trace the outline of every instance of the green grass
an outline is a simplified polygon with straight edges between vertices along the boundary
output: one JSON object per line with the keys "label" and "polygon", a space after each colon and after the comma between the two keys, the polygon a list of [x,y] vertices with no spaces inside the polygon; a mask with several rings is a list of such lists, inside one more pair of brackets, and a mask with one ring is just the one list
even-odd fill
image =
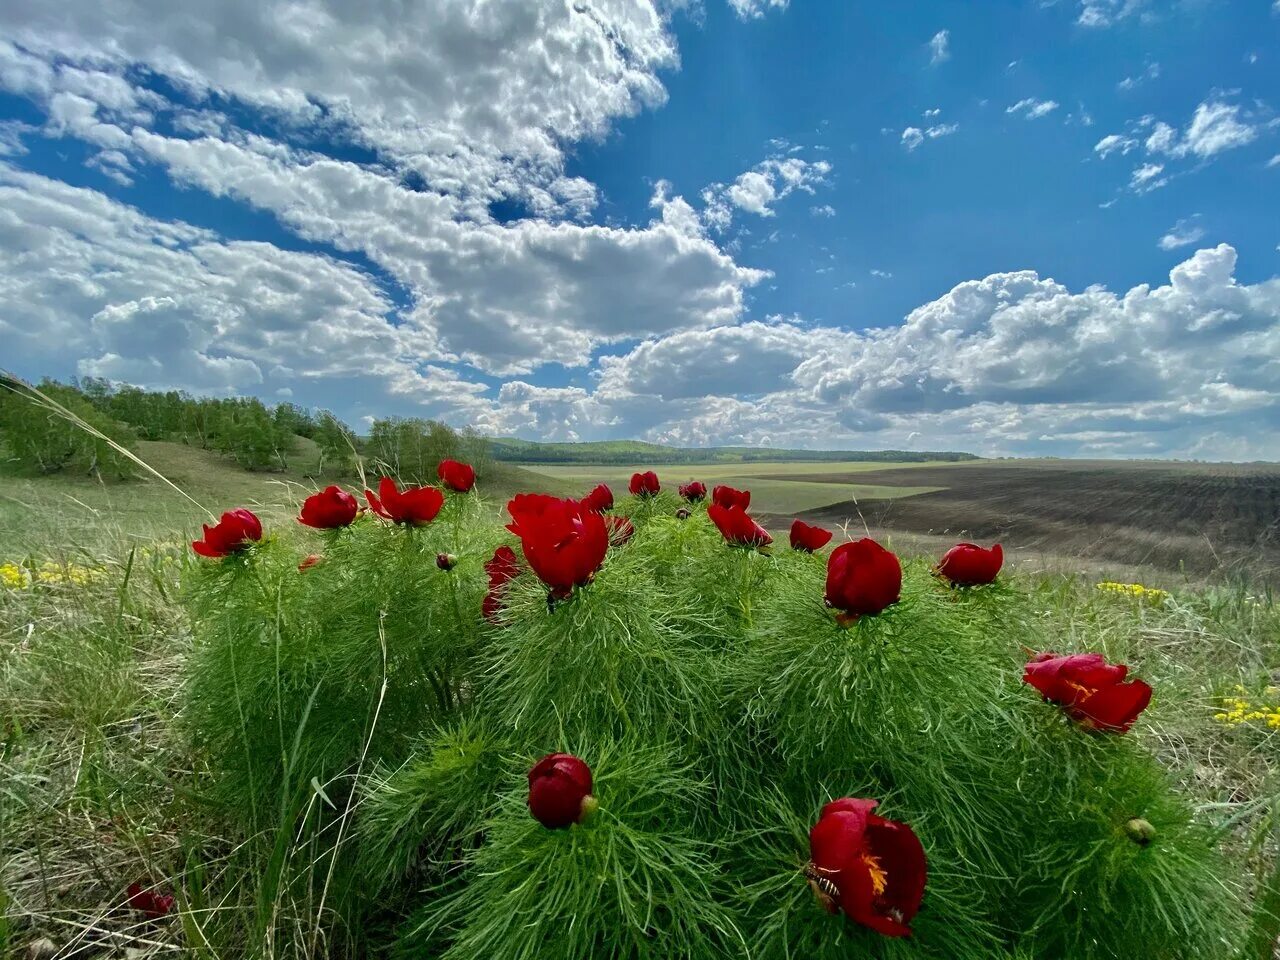
{"label": "green grass", "polygon": [[[656,468],[663,485],[674,492],[678,484],[691,480],[701,480],[710,488],[719,483],[752,490],[752,512],[779,515],[799,513],[851,500],[876,500],[891,499],[936,491],[939,487],[910,484],[910,469],[926,464],[896,464],[857,462],[828,462],[776,463],[751,463],[677,465]],[[625,494],[631,474],[650,467],[642,465],[567,465],[523,464],[524,470],[570,486],[583,493],[597,482],[609,483],[616,495]],[[831,481],[831,475],[849,475],[883,469],[900,470],[904,473],[902,486],[862,484]],[[823,480],[808,480],[808,476],[823,476]]]}
{"label": "green grass", "polygon": [[[402,871],[422,853],[403,824],[460,816],[493,821],[486,847],[428,854],[457,857],[483,876],[451,911],[444,906],[452,877],[435,877],[443,897],[412,920],[428,933],[466,929],[453,955],[487,957],[521,910],[538,915],[537,884],[553,884],[584,856],[604,874],[618,863],[618,835],[549,836],[529,827],[518,778],[492,798],[486,750],[468,751],[498,715],[478,717],[463,732],[421,733],[446,748],[395,769],[369,766],[356,780],[302,782],[248,842],[234,827],[245,812],[218,805],[204,757],[189,742],[190,698],[184,684],[195,646],[190,615],[179,601],[201,510],[155,481],[99,485],[85,479],[6,475],[0,504],[0,563],[17,557],[68,558],[95,571],[88,581],[0,590],[0,910],[0,956],[47,936],[66,956],[92,955],[95,943],[148,955],[247,956],[270,938],[272,956],[337,955],[359,935],[321,932],[343,891],[290,886],[290,870],[326,857],[335,833],[294,828],[296,811],[338,810],[367,788],[371,823],[388,822],[383,850],[360,882],[382,886],[389,864]],[[1159,691],[1148,718],[1131,736],[1155,754],[1191,799],[1200,822],[1223,830],[1244,889],[1276,901],[1275,835],[1280,791],[1280,733],[1261,718],[1231,724],[1215,719],[1230,696],[1280,708],[1273,686],[1280,677],[1280,610],[1271,598],[1231,589],[1179,589],[1163,604],[1144,603],[1098,590],[1091,577],[1014,575],[1037,635],[1064,649],[1095,648],[1136,665]],[[609,873],[607,883],[585,884],[572,895],[644,913],[629,891],[646,885],[674,930],[723,926],[720,914],[697,915],[688,902],[688,885],[713,882],[727,908],[754,897],[769,921],[757,931],[724,931],[730,955],[743,955],[734,937],[812,936],[814,947],[833,949],[829,919],[816,912],[786,859],[802,840],[809,821],[783,809],[776,824],[747,823],[743,835],[778,845],[780,872],[740,881],[709,870],[708,852],[684,837],[680,828],[636,836],[633,855],[658,868],[652,875]],[[300,494],[316,485],[301,474],[247,474],[215,456],[165,444],[146,444],[143,456],[211,511],[245,503],[262,510],[285,550],[309,550],[316,537],[291,522]],[[823,649],[844,639],[825,635],[811,605],[756,608],[778,630],[777,668],[743,680],[755,697],[785,699],[772,682],[785,674],[801,690],[835,698]],[[600,789],[614,813],[664,804],[702,806],[713,782],[693,781],[671,756],[638,752],[605,769]],[[666,601],[630,586],[651,576],[642,557],[622,555],[601,587],[619,595],[595,613],[602,639],[650,652],[657,648],[638,631]],[[495,510],[520,486],[581,492],[601,478],[623,494],[628,468],[500,468],[483,485]],[[736,605],[709,615],[701,605],[710,583],[748,584],[751,564],[728,552],[721,567],[696,580],[677,567],[665,573],[682,603],[693,605],[709,638],[741,611]],[[486,681],[541,703],[537,672],[512,670],[519,658],[537,659],[534,632],[505,635],[487,651],[495,659]],[[826,719],[810,694],[793,699],[773,735],[818,744],[824,736],[852,752],[872,747],[835,736],[847,718]],[[657,709],[652,697],[705,707],[704,676],[670,673],[623,699],[635,717]],[[151,924],[119,906],[125,885],[142,877],[179,892],[179,914]],[[416,614],[383,638],[393,649],[435,611],[430,568],[421,580],[397,585]],[[659,472],[667,485],[688,477],[749,487],[767,512],[767,481],[742,479],[741,464]],[[777,486],[849,488],[803,480],[806,472],[855,471],[852,464],[752,464],[748,476],[777,472]],[[955,888],[942,863],[923,934],[939,911],[962,910],[973,891]],[[429,791],[446,774],[474,798],[462,814],[436,802]],[[969,674],[947,680],[951,657],[975,652],[946,650],[931,664],[940,701]],[[781,642],[804,616],[813,617],[813,646],[798,657]],[[321,612],[332,619],[365,602],[357,586]],[[1276,924],[1259,921],[1259,946],[1240,960],[1265,960]],[[547,660],[547,678],[563,691],[574,660]],[[381,664],[362,662],[360,688],[376,696]],[[308,747],[304,722],[281,736],[293,756]],[[344,703],[314,703],[310,686],[297,697],[310,717]],[[565,943],[586,942],[598,917],[582,928],[565,923]],[[694,531],[691,524],[669,526],[672,555]],[[235,698],[213,692],[202,709],[232,711]],[[523,861],[534,868],[519,887],[501,879]],[[556,719],[524,710],[538,724],[572,724],[575,712]],[[326,638],[319,632],[288,655],[302,656]],[[587,728],[611,722],[607,711],[584,718]],[[621,684],[639,680],[638,670],[619,674]],[[708,647],[706,664],[727,659]]]}

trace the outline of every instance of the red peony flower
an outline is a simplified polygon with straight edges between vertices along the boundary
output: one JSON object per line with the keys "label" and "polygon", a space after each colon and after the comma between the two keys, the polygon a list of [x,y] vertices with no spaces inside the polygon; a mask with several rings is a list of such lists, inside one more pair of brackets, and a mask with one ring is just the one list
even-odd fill
{"label": "red peony flower", "polygon": [[988,584],[994,581],[1002,566],[1003,554],[1001,545],[997,543],[989,549],[985,549],[975,544],[965,542],[958,544],[947,551],[943,556],[937,567],[937,572],[955,586],[967,586]]}
{"label": "red peony flower", "polygon": [[901,567],[897,557],[869,537],[837,546],[828,559],[825,598],[827,605],[842,612],[837,619],[843,626],[861,616],[878,614],[899,599],[902,579]]}
{"label": "red peony flower", "polygon": [[533,816],[546,827],[557,830],[581,822],[596,808],[596,802],[591,793],[593,782],[591,770],[585,762],[569,754],[555,753],[542,757],[528,773],[529,788],[528,805]]}
{"label": "red peony flower", "polygon": [[302,572],[316,566],[324,561],[324,556],[316,554],[310,554],[300,561],[297,568],[299,572]]}
{"label": "red peony flower", "polygon": [[698,502],[702,500],[706,497],[707,491],[705,484],[699,481],[691,481],[679,486],[678,491],[680,496],[687,501],[692,502]]}
{"label": "red peony flower", "polygon": [[1153,689],[1142,680],[1126,681],[1128,666],[1121,664],[1110,664],[1100,654],[1078,654],[1062,656],[1042,652],[1025,666],[1024,681],[1037,689],[1046,700],[1061,706],[1072,719],[1089,728],[1120,733],[1128,731],[1138,716],[1149,705]]}
{"label": "red peony flower", "polygon": [[718,503],[713,503],[708,509],[708,516],[717,527],[727,542],[732,545],[754,547],[768,546],[772,541],[770,534],[747,514],[744,508],[738,506],[726,507]]}
{"label": "red peony flower", "polygon": [[259,518],[248,509],[240,508],[223,513],[216,526],[203,525],[203,539],[192,543],[193,551],[202,556],[216,558],[224,557],[240,551],[248,547],[250,543],[260,541],[262,537],[262,527]]}
{"label": "red peony flower", "polygon": [[616,547],[624,545],[631,539],[635,532],[634,526],[630,519],[621,516],[611,515],[604,518],[608,529],[610,545]]}
{"label": "red peony flower", "polygon": [[488,578],[488,590],[482,602],[482,613],[486,620],[495,623],[502,608],[503,588],[520,573],[519,561],[511,547],[503,545],[496,549],[492,558],[483,565]]}
{"label": "red peony flower", "polygon": [[751,497],[750,491],[739,490],[727,485],[717,485],[712,492],[712,499],[713,503],[727,508],[736,506],[740,506],[744,511],[749,508]]}
{"label": "red peony flower", "polygon": [[155,920],[167,915],[172,909],[175,904],[175,897],[169,894],[161,895],[154,890],[147,888],[139,881],[134,881],[127,889],[127,900],[128,906],[143,913],[148,919]]}
{"label": "red peony flower", "polygon": [[592,490],[582,499],[582,503],[585,508],[599,513],[612,509],[614,505],[614,497],[610,488],[602,482]]}
{"label": "red peony flower", "polygon": [[566,597],[573,588],[590,582],[603,560],[609,544],[609,535],[602,515],[583,506],[579,501],[538,494],[519,494],[506,506],[514,521],[506,528],[520,538],[525,559],[538,577],[550,588],[552,597]]}
{"label": "red peony flower", "polygon": [[630,493],[636,496],[647,497],[657,495],[660,490],[659,478],[653,470],[642,473],[636,473],[632,475],[629,486]]}
{"label": "red peony flower", "polygon": [[822,548],[832,539],[832,533],[822,528],[808,524],[795,518],[790,531],[790,544],[793,549],[811,553]]}
{"label": "red peony flower", "polygon": [[476,477],[474,468],[470,465],[451,459],[445,459],[438,464],[437,475],[447,489],[462,493],[466,493],[474,487]]}
{"label": "red peony flower", "polygon": [[910,923],[919,910],[926,886],[927,872],[926,857],[920,841],[908,825],[872,814],[876,800],[843,798],[825,805],[810,833],[810,862],[804,871],[821,902],[833,913],[838,908],[854,921],[889,937],[911,936]]}
{"label": "red peony flower", "polygon": [[438,488],[430,486],[407,487],[401,492],[393,479],[385,477],[380,479],[378,495],[366,489],[366,497],[372,510],[380,516],[396,523],[415,526],[424,525],[432,521],[440,511],[444,500],[443,494]]}
{"label": "red peony flower", "polygon": [[335,485],[330,485],[323,490],[307,497],[302,506],[298,520],[302,524],[319,529],[336,529],[350,525],[356,518],[359,508],[358,502],[354,496]]}

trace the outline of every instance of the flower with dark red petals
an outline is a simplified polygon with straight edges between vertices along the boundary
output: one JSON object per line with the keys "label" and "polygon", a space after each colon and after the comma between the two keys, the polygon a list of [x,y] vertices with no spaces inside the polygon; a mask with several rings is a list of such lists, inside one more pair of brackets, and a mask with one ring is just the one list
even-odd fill
{"label": "flower with dark red petals", "polygon": [[653,471],[647,471],[642,473],[638,472],[632,475],[629,485],[630,494],[641,497],[649,497],[657,495],[660,490],[660,483],[657,474]]}
{"label": "flower with dark red petals", "polygon": [[600,513],[610,510],[614,505],[614,497],[610,488],[606,484],[602,483],[593,488],[582,500],[584,508]]}
{"label": "flower with dark red petals", "polygon": [[1126,733],[1151,700],[1152,688],[1142,680],[1127,680],[1128,665],[1110,663],[1100,654],[1078,654],[1062,656],[1042,652],[1025,665],[1024,681],[1037,689],[1047,701],[1059,705],[1072,719],[1086,727],[1118,733]]}
{"label": "flower with dark red petals", "polygon": [[324,561],[324,556],[317,554],[310,554],[299,563],[297,568],[300,573],[316,566]]}
{"label": "flower with dark red petals", "polygon": [[413,526],[424,525],[434,520],[443,505],[444,497],[440,489],[431,486],[407,487],[401,492],[394,480],[384,476],[380,479],[378,495],[366,489],[366,497],[371,508],[378,515],[395,523]]}
{"label": "flower with dark red petals", "polygon": [[350,525],[356,518],[359,508],[358,502],[354,496],[335,485],[330,485],[323,490],[313,494],[304,500],[297,522],[318,529],[336,529]]}
{"label": "flower with dark red petals", "polygon": [[529,790],[528,805],[533,816],[547,828],[558,829],[579,823],[595,809],[597,803],[591,793],[593,782],[591,770],[584,761],[569,754],[553,753],[540,759],[528,773]]}
{"label": "flower with dark red petals", "polygon": [[729,508],[736,506],[745,511],[749,508],[751,497],[750,491],[740,490],[727,485],[717,485],[712,492],[712,500],[714,504]]}
{"label": "flower with dark red petals", "polygon": [[837,618],[842,625],[846,625],[861,616],[877,614],[899,600],[902,580],[901,567],[897,557],[869,537],[837,546],[828,559],[825,598],[826,604],[840,612]]}
{"label": "flower with dark red petals", "polygon": [[602,515],[584,507],[580,501],[539,494],[519,494],[508,503],[507,508],[514,521],[506,528],[520,538],[523,554],[536,575],[550,588],[552,598],[566,597],[574,588],[590,582],[601,564],[609,545],[609,534]]}
{"label": "flower with dark red petals", "polygon": [[790,542],[792,549],[805,552],[813,552],[822,548],[832,539],[833,534],[825,529],[805,523],[799,519],[795,519],[790,530]]}
{"label": "flower with dark red petals", "polygon": [[519,560],[510,546],[502,545],[497,548],[492,558],[484,563],[484,567],[488,580],[488,589],[482,603],[482,613],[487,621],[498,623],[498,615],[502,609],[505,586],[519,574],[520,570]]}
{"label": "flower with dark red petals", "polygon": [[919,910],[926,886],[927,872],[926,856],[919,840],[908,825],[875,815],[876,800],[845,798],[826,804],[810,833],[810,861],[804,872],[820,901],[830,911],[842,910],[852,920],[889,937],[911,936],[910,923]]}
{"label": "flower with dark red petals", "polygon": [[987,550],[976,544],[964,542],[956,545],[948,550],[943,556],[937,567],[938,574],[947,580],[954,586],[968,586],[989,584],[994,581],[1002,566],[1003,560],[1003,551],[999,542]]}
{"label": "flower with dark red petals", "polygon": [[716,526],[728,543],[735,546],[760,547],[769,545],[772,541],[770,534],[746,513],[745,509],[739,506],[727,507],[714,502],[708,509],[708,516]]}
{"label": "flower with dark red petals", "polygon": [[702,501],[707,496],[707,489],[704,483],[697,481],[690,481],[679,486],[678,491],[680,496],[687,501],[693,503]]}
{"label": "flower with dark red petals", "polygon": [[203,539],[192,542],[192,549],[199,555],[214,558],[225,557],[245,549],[252,543],[262,540],[262,526],[258,517],[248,509],[240,508],[223,513],[216,526],[203,525]]}
{"label": "flower with dark red petals", "polygon": [[129,907],[140,912],[149,919],[156,920],[170,913],[175,904],[175,897],[170,894],[159,894],[153,889],[145,887],[141,882],[135,881],[127,887],[127,902]]}
{"label": "flower with dark red petals", "polygon": [[447,458],[438,464],[437,475],[446,488],[461,493],[469,492],[474,486],[476,477],[474,469],[471,465]]}
{"label": "flower with dark red petals", "polygon": [[608,529],[610,545],[616,547],[624,545],[631,539],[635,532],[634,526],[631,520],[621,516],[611,515],[604,518]]}

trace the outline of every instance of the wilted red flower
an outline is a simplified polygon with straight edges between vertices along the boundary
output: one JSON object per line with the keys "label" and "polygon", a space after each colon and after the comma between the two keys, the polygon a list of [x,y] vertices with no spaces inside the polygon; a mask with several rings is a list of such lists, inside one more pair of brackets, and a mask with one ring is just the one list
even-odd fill
{"label": "wilted red flower", "polygon": [[449,571],[457,564],[457,557],[446,552],[441,552],[436,555],[436,566],[443,571]]}
{"label": "wilted red flower", "polygon": [[542,757],[528,773],[529,788],[528,805],[533,816],[546,827],[557,830],[582,821],[596,808],[596,802],[591,793],[593,783],[592,772],[584,761],[569,754],[555,753]]}
{"label": "wilted red flower", "polygon": [[810,834],[810,862],[804,871],[820,901],[833,913],[838,908],[854,921],[889,937],[911,936],[910,923],[919,910],[926,886],[927,872],[926,857],[920,841],[908,825],[874,815],[877,800],[842,798],[824,806]]}
{"label": "wilted red flower", "polygon": [[589,583],[602,562],[609,545],[609,535],[602,516],[573,499],[561,499],[541,494],[519,494],[506,506],[514,521],[506,528],[520,538],[525,558],[537,576],[550,587],[552,597],[566,597],[573,588]]}
{"label": "wilted red flower", "polygon": [[675,515],[677,519],[684,520],[688,519],[691,515],[690,511],[684,507],[677,510]]}
{"label": "wilted red flower", "polygon": [[661,489],[659,479],[654,471],[648,471],[633,474],[630,480],[629,489],[632,495],[645,497],[657,495]]}
{"label": "wilted red flower", "polygon": [[437,469],[437,476],[448,489],[458,492],[465,493],[471,490],[474,486],[476,477],[474,468],[470,465],[451,459],[447,459],[440,462]]}
{"label": "wilted red flower", "polygon": [[350,525],[356,517],[360,506],[354,496],[335,485],[330,485],[323,490],[310,495],[303,503],[298,520],[302,524],[319,529],[335,529]]}
{"label": "wilted red flower", "polygon": [[1128,666],[1121,664],[1109,664],[1101,654],[1077,654],[1063,656],[1042,652],[1025,666],[1024,681],[1037,689],[1047,701],[1060,705],[1072,719],[1090,728],[1120,733],[1128,731],[1138,716],[1149,705],[1153,689],[1143,680],[1126,681]]}
{"label": "wilted red flower", "polygon": [[317,554],[310,554],[299,563],[297,568],[300,573],[318,565],[324,561],[324,556]]}
{"label": "wilted red flower", "polygon": [[730,544],[739,546],[760,547],[769,545],[772,541],[770,534],[746,513],[745,509],[739,506],[727,507],[714,502],[708,509],[708,516]]}
{"label": "wilted red flower", "polygon": [[790,542],[792,549],[807,552],[813,552],[822,548],[832,539],[833,534],[825,529],[805,523],[799,519],[795,519],[790,530]]}
{"label": "wilted red flower", "polygon": [[680,496],[687,501],[692,502],[698,502],[702,500],[706,497],[707,491],[705,484],[699,481],[691,481],[679,486],[678,491]]}
{"label": "wilted red flower", "polygon": [[261,541],[262,535],[262,526],[258,517],[248,509],[240,508],[223,513],[216,526],[203,525],[203,539],[192,542],[193,551],[202,556],[216,558],[224,557],[247,548],[251,542]]}
{"label": "wilted red flower", "polygon": [[989,549],[985,549],[975,544],[964,542],[949,549],[943,556],[937,567],[937,572],[955,586],[967,586],[988,584],[994,581],[1002,566],[1003,554],[1001,545],[997,543]]}
{"label": "wilted red flower", "polygon": [[602,483],[591,490],[581,501],[585,508],[600,513],[611,509],[614,505],[614,497],[610,487]]}
{"label": "wilted red flower", "polygon": [[492,558],[483,565],[488,578],[488,590],[482,602],[482,612],[485,619],[496,623],[498,613],[502,610],[503,587],[520,573],[519,561],[511,547],[503,545],[496,549]]}
{"label": "wilted red flower", "polygon": [[621,516],[611,515],[604,518],[608,529],[610,545],[615,547],[624,545],[631,539],[635,532],[634,526],[631,520]]}
{"label": "wilted red flower", "polygon": [[395,481],[387,476],[380,479],[378,495],[366,489],[366,497],[372,510],[380,516],[396,523],[416,526],[430,523],[440,511],[444,500],[443,494],[438,488],[430,486],[407,487],[401,492]]}
{"label": "wilted red flower", "polygon": [[728,508],[738,506],[744,511],[749,508],[751,497],[750,491],[740,490],[727,485],[717,485],[712,492],[712,503]]}
{"label": "wilted red flower", "polygon": [[843,626],[861,616],[878,614],[899,599],[902,579],[901,567],[897,557],[869,537],[837,546],[828,559],[825,598],[827,605],[842,612],[837,619]]}
{"label": "wilted red flower", "polygon": [[128,906],[143,913],[148,919],[156,920],[168,914],[175,904],[175,897],[169,894],[159,895],[155,890],[147,888],[139,881],[134,881],[127,889],[127,900]]}

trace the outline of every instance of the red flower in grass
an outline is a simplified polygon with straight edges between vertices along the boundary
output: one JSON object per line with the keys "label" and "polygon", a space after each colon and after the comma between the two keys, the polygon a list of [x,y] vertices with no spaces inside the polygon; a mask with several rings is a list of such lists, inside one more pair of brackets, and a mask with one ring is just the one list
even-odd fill
{"label": "red flower in grass", "polygon": [[874,815],[877,800],[842,798],[824,806],[810,834],[810,862],[804,871],[821,903],[832,913],[839,909],[854,921],[889,937],[911,936],[910,923],[919,910],[926,885],[927,872],[926,857],[920,841],[908,825]]}
{"label": "red flower in grass", "polygon": [[611,509],[614,505],[614,497],[610,488],[606,484],[602,483],[591,490],[581,501],[585,508],[600,513]]}
{"label": "red flower in grass", "polygon": [[838,546],[828,557],[825,599],[828,606],[841,611],[837,619],[843,626],[862,616],[877,614],[899,600],[902,578],[901,567],[897,557],[869,537]]}
{"label": "red flower in grass", "polygon": [[299,572],[303,572],[316,566],[324,561],[324,556],[317,554],[310,554],[299,563],[297,568]]}
{"label": "red flower in grass", "polygon": [[161,895],[153,889],[147,888],[139,881],[134,881],[127,889],[127,900],[128,906],[143,913],[148,919],[155,920],[167,915],[172,909],[175,904],[175,897],[170,894]]}
{"label": "red flower in grass", "polygon": [[529,788],[528,805],[533,816],[547,828],[558,829],[582,822],[596,807],[596,802],[591,793],[593,780],[589,766],[579,758],[563,753],[555,753],[542,757],[528,773]]}
{"label": "red flower in grass", "polygon": [[1001,545],[997,543],[989,549],[985,549],[975,544],[965,542],[958,544],[947,551],[943,556],[937,567],[937,572],[955,586],[967,586],[989,584],[994,581],[1002,566],[1003,554]]}
{"label": "red flower in grass", "polygon": [[359,504],[354,496],[335,485],[330,485],[324,489],[307,497],[301,508],[298,522],[317,529],[336,529],[350,525],[355,519],[359,510]]}
{"label": "red flower in grass", "polygon": [[792,549],[811,553],[824,547],[832,538],[832,533],[822,528],[808,524],[795,518],[790,531],[790,542]]}
{"label": "red flower in grass", "polygon": [[643,497],[656,496],[660,490],[660,480],[654,471],[647,471],[633,474],[630,480],[629,489],[632,495]]}
{"label": "red flower in grass", "polygon": [[738,506],[744,511],[749,508],[751,497],[750,491],[741,490],[725,485],[717,485],[712,492],[712,503],[728,508]]}
{"label": "red flower in grass", "polygon": [[604,518],[608,529],[610,545],[615,547],[624,545],[631,539],[635,532],[634,526],[630,519],[621,516],[611,515]]}
{"label": "red flower in grass", "polygon": [[741,506],[727,507],[714,502],[708,509],[708,516],[720,531],[727,542],[734,546],[763,547],[772,543],[772,538],[769,533],[747,514]]}
{"label": "red flower in grass", "polygon": [[707,494],[707,489],[704,483],[697,481],[691,481],[679,486],[678,491],[680,496],[688,502],[699,502],[705,498]]}
{"label": "red flower in grass", "polygon": [[466,493],[474,487],[476,477],[474,469],[471,465],[447,458],[438,464],[437,475],[447,489],[462,493]]}
{"label": "red flower in grass", "polygon": [[488,590],[482,602],[482,612],[485,619],[496,623],[498,615],[502,608],[503,588],[520,573],[519,561],[511,547],[503,545],[496,549],[492,558],[483,565],[488,578]]}
{"label": "red flower in grass", "polygon": [[562,499],[540,494],[519,494],[506,506],[514,521],[506,528],[520,538],[525,559],[538,577],[550,588],[552,597],[561,598],[567,596],[573,588],[590,582],[602,562],[609,545],[609,534],[602,516],[573,499]]}
{"label": "red flower in grass", "polygon": [[384,476],[380,479],[378,495],[366,489],[366,497],[372,510],[380,516],[396,523],[416,526],[430,523],[440,511],[444,500],[443,494],[438,488],[429,486],[407,487],[401,492],[393,479]]}
{"label": "red flower in grass", "polygon": [[1110,664],[1100,654],[1078,654],[1062,656],[1042,652],[1025,666],[1024,681],[1037,689],[1047,701],[1060,705],[1072,719],[1089,728],[1120,733],[1128,731],[1138,716],[1149,705],[1153,689],[1143,680],[1127,680],[1128,666],[1121,664]]}
{"label": "red flower in grass", "polygon": [[262,537],[262,526],[258,517],[248,509],[240,508],[223,513],[216,526],[203,525],[203,539],[192,542],[193,551],[202,556],[216,558],[224,557],[240,551],[248,547],[250,543],[260,541]]}

